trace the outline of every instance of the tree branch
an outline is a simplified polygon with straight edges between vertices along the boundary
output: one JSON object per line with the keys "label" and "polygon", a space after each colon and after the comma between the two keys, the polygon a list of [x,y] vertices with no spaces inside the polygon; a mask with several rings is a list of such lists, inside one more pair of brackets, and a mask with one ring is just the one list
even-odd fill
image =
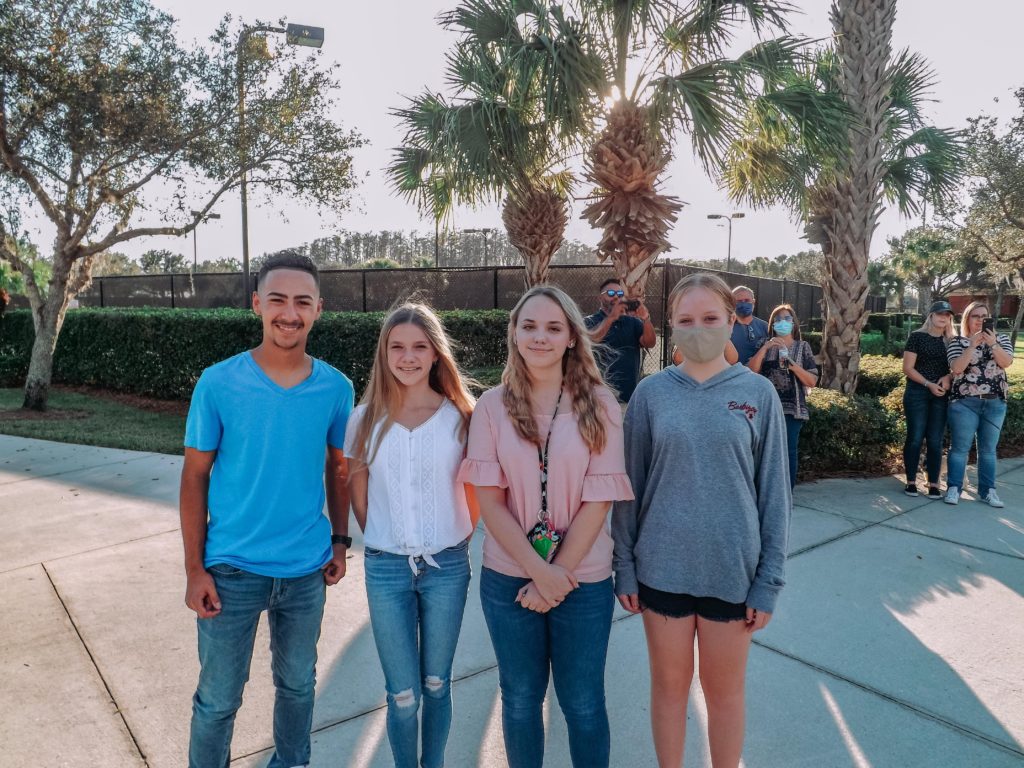
{"label": "tree branch", "polygon": [[8,132],[8,120],[6,110],[6,90],[0,78],[0,160],[15,177],[20,179],[29,187],[40,203],[48,217],[61,230],[63,221],[59,211],[35,175],[25,165],[21,158],[10,144]]}

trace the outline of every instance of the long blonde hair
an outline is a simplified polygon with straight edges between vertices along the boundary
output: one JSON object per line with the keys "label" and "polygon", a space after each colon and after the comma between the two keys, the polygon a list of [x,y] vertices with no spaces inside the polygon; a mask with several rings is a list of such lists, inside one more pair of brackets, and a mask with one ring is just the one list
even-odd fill
{"label": "long blonde hair", "polygon": [[[368,464],[372,461],[385,435],[394,422],[394,414],[401,408],[404,391],[389,368],[387,357],[388,338],[392,330],[399,325],[410,324],[420,328],[427,337],[437,355],[437,359],[429,374],[429,384],[432,389],[453,403],[460,413],[462,420],[459,436],[462,441],[466,439],[469,421],[476,401],[468,389],[466,380],[454,359],[451,344],[440,320],[430,307],[422,303],[407,302],[392,310],[382,325],[369,381],[359,404],[367,407],[359,423],[354,441],[354,457]],[[371,433],[378,423],[381,427],[373,446],[369,446]]]}
{"label": "long blonde hair", "polygon": [[970,334],[968,329],[969,317],[972,312],[979,307],[984,307],[990,316],[991,312],[986,301],[982,300],[978,300],[968,304],[963,313],[960,324],[960,335],[965,338],[969,338]]}
{"label": "long blonde hair", "polygon": [[523,307],[532,297],[543,296],[556,303],[565,315],[570,333],[570,345],[562,361],[563,379],[570,396],[580,435],[592,453],[598,453],[604,449],[607,437],[601,405],[596,398],[596,389],[605,384],[595,359],[591,343],[581,312],[573,300],[561,289],[548,285],[539,285],[527,290],[510,313],[507,339],[508,355],[506,365],[502,374],[503,402],[518,434],[525,440],[541,446],[541,439],[533,410],[531,396],[532,384],[527,366],[519,351],[515,341],[515,330]]}

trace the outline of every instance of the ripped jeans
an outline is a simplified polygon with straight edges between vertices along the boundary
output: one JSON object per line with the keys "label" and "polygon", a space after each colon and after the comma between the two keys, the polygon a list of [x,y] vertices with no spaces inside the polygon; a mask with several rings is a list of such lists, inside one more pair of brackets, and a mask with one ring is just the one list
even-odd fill
{"label": "ripped jeans", "polygon": [[[408,557],[365,547],[365,580],[373,635],[385,677],[387,693],[387,730],[396,768],[442,768],[452,718],[451,673],[471,577],[467,541],[432,555],[439,568],[432,567],[421,558],[415,558],[416,574],[412,571]],[[419,713],[422,699],[422,758],[418,761]]]}

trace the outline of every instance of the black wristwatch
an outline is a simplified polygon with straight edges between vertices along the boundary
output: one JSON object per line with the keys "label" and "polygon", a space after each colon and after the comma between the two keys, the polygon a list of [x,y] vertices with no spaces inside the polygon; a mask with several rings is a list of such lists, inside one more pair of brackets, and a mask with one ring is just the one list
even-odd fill
{"label": "black wristwatch", "polygon": [[346,535],[332,534],[331,537],[331,541],[332,545],[337,544],[341,544],[348,548],[352,547],[352,538]]}

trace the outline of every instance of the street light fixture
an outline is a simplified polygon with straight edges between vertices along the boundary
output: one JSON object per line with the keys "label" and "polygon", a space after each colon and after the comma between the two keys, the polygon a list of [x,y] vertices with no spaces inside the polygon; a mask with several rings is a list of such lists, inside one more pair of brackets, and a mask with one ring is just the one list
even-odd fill
{"label": "street light fixture", "polygon": [[[191,210],[190,213],[195,218],[200,219],[199,223],[204,223],[211,219],[220,219],[222,215],[214,213],[210,213],[203,215],[201,211]],[[197,271],[197,237],[198,223],[193,229],[194,260],[193,269],[193,273]]]}
{"label": "street light fixture", "polygon": [[472,228],[463,230],[464,233],[477,234],[483,234],[484,250],[484,262],[483,266],[485,267],[489,266],[488,261],[488,236],[497,231],[496,228]]}
{"label": "street light fixture", "polygon": [[732,228],[732,219],[740,219],[745,217],[745,213],[741,212],[735,212],[730,215],[718,214],[711,214],[707,215],[707,219],[724,219],[728,225],[727,267],[725,272],[731,272],[731,250]]}
{"label": "street light fixture", "polygon": [[247,162],[245,132],[245,93],[243,63],[243,46],[247,39],[254,34],[261,32],[285,34],[287,44],[292,45],[318,48],[322,47],[325,35],[323,28],[297,24],[289,24],[285,27],[262,25],[245,25],[240,32],[236,48],[236,66],[238,95],[240,184],[242,227],[242,273],[244,305],[248,309],[251,305],[251,293],[249,287],[249,256],[247,194]]}

